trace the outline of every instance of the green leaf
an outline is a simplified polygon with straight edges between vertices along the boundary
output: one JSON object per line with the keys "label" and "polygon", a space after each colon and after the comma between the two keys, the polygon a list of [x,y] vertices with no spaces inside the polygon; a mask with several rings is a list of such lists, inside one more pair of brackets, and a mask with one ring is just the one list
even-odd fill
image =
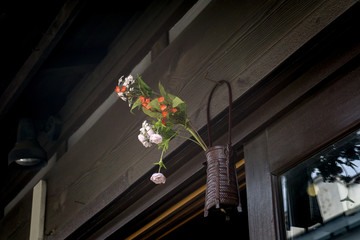
{"label": "green leaf", "polygon": [[155,122],[154,120],[153,124],[157,132],[161,131],[159,130],[165,125],[162,124],[162,120],[161,119],[157,119],[159,120]]}
{"label": "green leaf", "polygon": [[176,96],[166,92],[162,84],[159,81],[159,89],[161,96],[165,98],[165,102],[168,104],[172,105],[173,103],[174,98],[176,98]]}
{"label": "green leaf", "polygon": [[153,92],[151,88],[142,80],[140,76],[137,77],[138,81],[139,87],[141,91],[145,97],[149,97]]}
{"label": "green leaf", "polygon": [[162,118],[162,114],[158,112],[152,111],[148,109],[144,108],[142,108],[143,112],[149,116],[149,117],[157,119]]}
{"label": "green leaf", "polygon": [[160,166],[164,168],[165,169],[167,169],[164,163],[161,161]]}
{"label": "green leaf", "polygon": [[172,106],[174,99],[177,97],[175,95],[168,93],[167,95],[167,99],[169,103],[171,103]]}
{"label": "green leaf", "polygon": [[130,110],[131,113],[133,113],[133,109],[135,109],[137,107],[141,106],[142,103],[140,99],[138,98],[133,104]]}
{"label": "green leaf", "polygon": [[187,125],[188,120],[185,113],[181,112],[179,113],[177,113],[170,117],[169,118],[169,122],[174,125],[178,125],[178,124],[183,126],[186,127]]}
{"label": "green leaf", "polygon": [[152,107],[152,110],[154,110],[154,109],[160,112],[161,112],[160,105],[157,98],[153,100],[147,105]]}
{"label": "green leaf", "polygon": [[160,81],[159,83],[159,87],[160,95],[164,97],[164,99],[167,95],[167,94],[162,84],[161,83]]}
{"label": "green leaf", "polygon": [[161,167],[162,168],[167,169],[163,162],[164,161],[159,161],[158,163],[154,163],[154,165],[157,165]]}
{"label": "green leaf", "polygon": [[163,142],[165,141],[169,141],[176,136],[176,132],[169,127],[167,127],[163,125],[164,127],[159,130],[160,134],[163,138]]}
{"label": "green leaf", "polygon": [[175,97],[172,102],[173,109],[174,108],[175,108],[179,106],[180,104],[184,104],[186,103],[179,98],[180,97]]}
{"label": "green leaf", "polygon": [[179,113],[177,114],[181,115],[185,115],[183,116],[187,118],[187,107],[186,103],[181,103],[183,104],[179,104],[177,107],[177,108],[179,111]]}

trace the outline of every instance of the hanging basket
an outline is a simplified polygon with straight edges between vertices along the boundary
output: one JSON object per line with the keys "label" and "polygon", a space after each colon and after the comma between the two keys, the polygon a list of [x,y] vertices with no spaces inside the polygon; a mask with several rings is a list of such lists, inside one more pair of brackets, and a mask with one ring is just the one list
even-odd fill
{"label": "hanging basket", "polygon": [[[241,211],[241,206],[238,187],[238,183],[235,165],[236,158],[235,153],[232,147],[231,142],[232,116],[231,112],[232,110],[232,94],[230,85],[226,80],[221,80],[215,85],[210,94],[207,107],[207,119],[208,135],[209,147],[205,154],[206,154],[207,163],[207,185],[205,199],[204,217],[208,216],[209,212],[212,211],[221,210],[225,212],[229,212],[235,210]],[[210,119],[210,106],[212,95],[217,87],[224,83],[227,83],[229,94],[229,118],[228,141],[227,145],[220,145],[212,146]]]}

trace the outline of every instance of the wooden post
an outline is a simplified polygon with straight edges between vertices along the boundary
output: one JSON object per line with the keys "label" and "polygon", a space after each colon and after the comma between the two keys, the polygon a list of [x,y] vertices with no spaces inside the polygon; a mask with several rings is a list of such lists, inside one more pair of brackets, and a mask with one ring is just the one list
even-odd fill
{"label": "wooden post", "polygon": [[35,186],[33,189],[32,212],[31,210],[30,236],[29,240],[40,240],[44,239],[44,219],[45,215],[46,193],[46,183],[44,180],[40,180]]}
{"label": "wooden post", "polygon": [[262,239],[273,240],[277,239],[276,232],[276,228],[274,216],[274,212],[275,212],[273,200],[274,199],[273,190],[272,176],[269,169],[270,169],[268,154],[267,132],[265,131],[255,137],[244,145],[244,149],[246,161],[245,170],[246,176],[247,202],[248,206],[249,236],[251,240]]}

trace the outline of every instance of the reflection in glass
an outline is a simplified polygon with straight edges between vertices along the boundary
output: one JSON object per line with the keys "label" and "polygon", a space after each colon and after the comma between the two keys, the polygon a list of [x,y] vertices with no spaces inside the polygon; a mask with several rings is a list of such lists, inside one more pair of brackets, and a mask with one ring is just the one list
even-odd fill
{"label": "reflection in glass", "polygon": [[360,131],[357,131],[328,148],[319,153],[282,175],[280,178],[286,233],[287,239],[305,240],[346,239],[360,239]]}

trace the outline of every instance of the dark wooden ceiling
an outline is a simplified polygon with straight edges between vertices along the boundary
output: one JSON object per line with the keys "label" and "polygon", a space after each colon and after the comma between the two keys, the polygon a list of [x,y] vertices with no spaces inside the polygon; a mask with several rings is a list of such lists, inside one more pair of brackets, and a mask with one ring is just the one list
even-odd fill
{"label": "dark wooden ceiling", "polygon": [[7,155],[16,142],[16,135],[18,120],[24,117],[29,117],[34,120],[38,132],[44,131],[46,123],[50,117],[56,116],[65,103],[73,88],[82,81],[103,58],[107,53],[111,44],[115,38],[129,21],[145,10],[152,1],[148,0],[118,1],[110,0],[73,1],[57,0],[50,1],[40,0],[33,1],[19,0],[5,1],[0,3],[0,78],[0,126],[2,135],[4,139],[0,148],[1,168],[1,195],[0,200],[1,210],[21,190],[36,172],[29,172],[13,164],[8,166]]}

